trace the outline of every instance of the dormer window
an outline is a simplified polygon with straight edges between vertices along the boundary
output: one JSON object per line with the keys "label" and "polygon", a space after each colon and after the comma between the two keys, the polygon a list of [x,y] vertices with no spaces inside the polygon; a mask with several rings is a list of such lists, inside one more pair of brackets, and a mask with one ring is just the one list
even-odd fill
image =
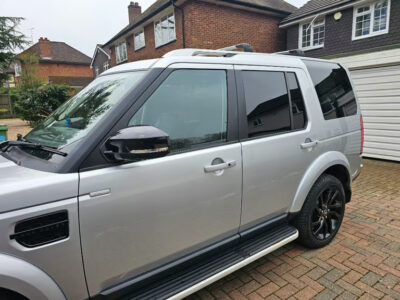
{"label": "dormer window", "polygon": [[382,34],[388,33],[389,24],[390,6],[390,0],[381,0],[383,1],[374,2],[368,5],[358,6],[354,8],[353,29],[353,40],[374,36]]}
{"label": "dormer window", "polygon": [[318,19],[311,22],[300,24],[299,33],[299,48],[305,50],[320,48],[324,46],[325,32],[325,18],[321,19]]}

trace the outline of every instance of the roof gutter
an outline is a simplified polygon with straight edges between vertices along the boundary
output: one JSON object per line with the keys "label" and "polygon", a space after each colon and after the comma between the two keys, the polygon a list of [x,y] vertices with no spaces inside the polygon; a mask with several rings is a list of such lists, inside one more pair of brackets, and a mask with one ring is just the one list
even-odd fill
{"label": "roof gutter", "polygon": [[168,1],[163,5],[162,6],[155,10],[147,16],[142,19],[138,22],[133,24],[126,29],[115,36],[110,40],[103,45],[103,47],[110,45],[112,43],[127,33],[134,28],[145,22],[165,9],[171,5],[171,2]]}
{"label": "roof gutter", "polygon": [[89,62],[73,62],[69,61],[57,60],[39,59],[39,63],[59,64],[77,65],[81,65],[90,66],[91,63]]}
{"label": "roof gutter", "polygon": [[280,23],[279,28],[285,28],[312,19],[315,15],[320,16],[329,14],[337,11],[340,10],[356,6],[365,2],[367,2],[370,0],[360,0],[355,2],[329,9],[325,11],[314,12],[314,13],[304,16],[284,24]]}

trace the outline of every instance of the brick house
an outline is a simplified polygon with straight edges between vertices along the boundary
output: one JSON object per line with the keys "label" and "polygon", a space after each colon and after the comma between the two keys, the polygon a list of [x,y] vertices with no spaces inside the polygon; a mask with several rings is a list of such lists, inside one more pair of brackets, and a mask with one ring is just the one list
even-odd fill
{"label": "brick house", "polygon": [[305,56],[329,59],[340,62],[347,66],[350,70],[361,107],[364,121],[365,135],[364,156],[400,161],[400,0],[311,0],[292,14],[283,19],[279,27],[287,30],[287,49],[303,49]]}
{"label": "brick house", "polygon": [[282,0],[215,0],[211,1],[205,0],[158,0],[143,13],[138,3],[132,1],[128,7],[129,24],[102,46],[110,55],[110,65],[114,66],[121,63],[138,60],[160,57],[167,52],[179,48],[201,48],[216,49],[240,43],[250,43],[257,52],[276,52],[285,49],[286,44],[285,37],[285,31],[279,28],[279,22],[297,8]]}
{"label": "brick house", "polygon": [[33,55],[37,56],[39,62],[37,68],[37,76],[43,79],[46,83],[65,84],[75,87],[81,87],[87,85],[93,78],[93,74],[90,68],[91,58],[74,48],[63,42],[56,42],[50,41],[46,38],[40,38],[39,41],[26,50],[16,56],[15,69],[15,75],[17,83],[24,67],[23,57],[26,55]]}

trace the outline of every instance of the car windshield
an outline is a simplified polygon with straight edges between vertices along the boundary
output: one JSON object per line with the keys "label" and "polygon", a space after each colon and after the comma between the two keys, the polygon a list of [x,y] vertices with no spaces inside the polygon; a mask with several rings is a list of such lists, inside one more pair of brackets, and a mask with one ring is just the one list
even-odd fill
{"label": "car windshield", "polygon": [[31,142],[38,143],[45,146],[56,148],[61,148],[83,138],[96,124],[100,122],[107,112],[123,98],[125,94],[133,88],[147,71],[137,71],[135,72],[130,72],[107,75],[99,77],[68,101],[61,106],[42,123],[25,136],[25,140]]}

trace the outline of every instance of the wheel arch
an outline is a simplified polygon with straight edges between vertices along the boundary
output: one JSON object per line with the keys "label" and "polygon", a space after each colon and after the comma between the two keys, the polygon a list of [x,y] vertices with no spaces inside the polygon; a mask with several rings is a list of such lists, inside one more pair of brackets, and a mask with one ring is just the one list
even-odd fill
{"label": "wheel arch", "polygon": [[343,153],[335,151],[330,151],[321,155],[313,161],[306,171],[301,180],[288,213],[295,213],[300,211],[309,192],[319,177],[323,174],[330,174],[338,178],[344,185],[346,196],[346,202],[350,202],[351,192],[351,188],[350,165],[346,157]]}
{"label": "wheel arch", "polygon": [[39,268],[21,259],[5,254],[0,254],[0,289],[4,289],[13,292],[17,293],[31,300],[52,299],[56,300],[60,299],[65,300],[66,298],[61,290],[52,278]]}

